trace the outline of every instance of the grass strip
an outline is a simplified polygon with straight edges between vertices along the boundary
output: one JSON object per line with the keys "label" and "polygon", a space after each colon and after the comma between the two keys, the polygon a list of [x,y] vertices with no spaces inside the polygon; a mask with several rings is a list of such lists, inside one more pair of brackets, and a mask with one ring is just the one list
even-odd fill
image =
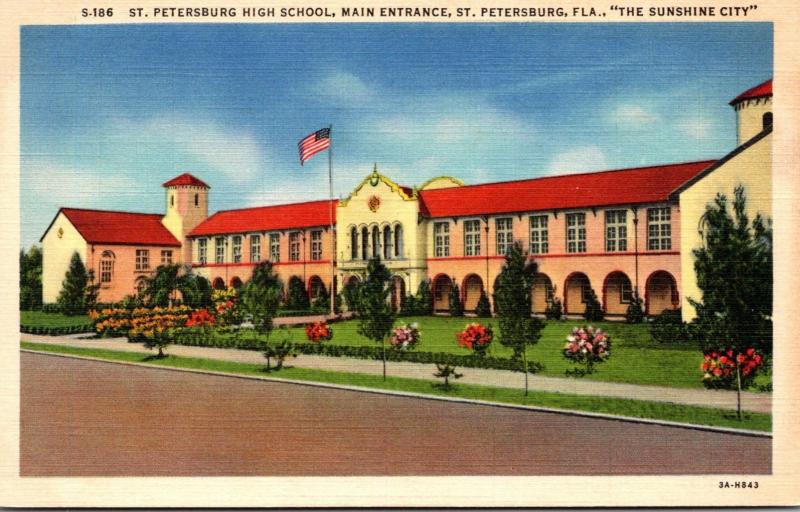
{"label": "grass strip", "polygon": [[43,352],[79,355],[117,361],[147,363],[156,366],[205,370],[241,375],[270,376],[301,381],[308,381],[423,394],[489,401],[512,404],[591,412],[703,425],[771,432],[772,418],[770,414],[745,412],[741,421],[737,419],[734,411],[710,408],[638,400],[532,391],[525,397],[521,390],[487,386],[456,384],[447,392],[430,381],[389,376],[386,381],[376,375],[289,367],[276,372],[266,373],[263,365],[197,358],[190,358],[171,355],[162,359],[154,359],[140,353],[44,344],[29,342],[21,342],[21,348]]}

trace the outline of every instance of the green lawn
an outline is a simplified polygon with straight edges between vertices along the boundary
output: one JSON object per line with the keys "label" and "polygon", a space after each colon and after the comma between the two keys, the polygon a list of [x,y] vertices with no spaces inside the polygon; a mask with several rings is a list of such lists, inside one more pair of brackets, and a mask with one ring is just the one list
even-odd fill
{"label": "green lawn", "polygon": [[145,361],[151,364],[170,367],[200,369],[243,375],[267,375],[288,379],[350,385],[368,388],[397,390],[432,395],[447,396],[571,410],[596,412],[635,417],[765,431],[771,431],[771,414],[745,413],[741,422],[737,419],[734,412],[715,409],[644,401],[540,392],[532,392],[526,397],[518,390],[485,386],[457,384],[448,392],[428,381],[413,379],[390,377],[384,382],[379,376],[298,368],[285,368],[281,371],[265,374],[261,365],[172,356],[161,359],[151,359],[138,353],[21,342],[21,348],[45,352],[80,355],[119,361],[140,362]]}
{"label": "green lawn", "polygon": [[[700,365],[703,357],[696,347],[677,344],[661,344],[653,341],[645,324],[629,324],[603,321],[591,323],[608,331],[612,341],[612,354],[608,361],[595,366],[595,373],[581,378],[626,383],[691,388],[702,388]],[[472,321],[494,326],[496,339],[487,353],[496,357],[510,357],[513,351],[497,342],[498,329],[496,319],[455,318],[445,317],[410,317],[398,319],[397,324],[415,322],[419,324],[422,337],[416,350],[467,355],[471,352],[458,346],[454,335]],[[540,340],[536,345],[528,349],[528,359],[545,365],[542,375],[564,377],[566,370],[576,367],[561,354],[566,338],[574,326],[581,325],[583,321],[547,321]],[[334,338],[325,343],[354,346],[375,344],[357,333],[358,320],[352,320],[333,324]],[[291,342],[307,342],[303,327],[289,328]],[[757,378],[757,384],[765,384],[771,381],[768,374]]]}
{"label": "green lawn", "polygon": [[46,313],[39,311],[20,311],[20,324],[33,327],[65,327],[80,326],[93,323],[87,315],[69,316],[57,313]]}

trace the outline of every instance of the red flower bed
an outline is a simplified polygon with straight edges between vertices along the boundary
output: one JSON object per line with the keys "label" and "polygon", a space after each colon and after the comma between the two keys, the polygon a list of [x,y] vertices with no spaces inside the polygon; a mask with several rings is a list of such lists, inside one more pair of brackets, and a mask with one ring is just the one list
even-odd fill
{"label": "red flower bed", "polygon": [[738,361],[743,389],[754,378],[757,371],[763,364],[763,357],[752,348],[748,348],[743,352],[737,354],[732,348],[724,351],[710,351],[705,353],[701,369],[704,373],[703,382],[708,388],[735,388],[737,379],[736,370]]}
{"label": "red flower bed", "polygon": [[484,355],[493,339],[493,332],[490,326],[486,326],[476,323],[471,323],[462,331],[456,334],[456,338],[458,342],[459,346],[473,350],[480,355]]}
{"label": "red flower bed", "polygon": [[333,333],[333,329],[325,322],[314,322],[306,325],[305,330],[308,339],[313,342],[316,343],[323,341],[332,339]]}
{"label": "red flower bed", "polygon": [[192,312],[190,316],[186,322],[186,327],[209,327],[213,326],[215,321],[215,317],[206,309],[196,310],[197,311]]}

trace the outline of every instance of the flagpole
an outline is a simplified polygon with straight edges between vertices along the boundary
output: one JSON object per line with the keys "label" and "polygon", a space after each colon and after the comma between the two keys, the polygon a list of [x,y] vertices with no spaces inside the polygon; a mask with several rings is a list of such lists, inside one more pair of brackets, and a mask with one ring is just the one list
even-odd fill
{"label": "flagpole", "polygon": [[329,146],[328,150],[329,162],[329,196],[330,194],[329,211],[330,235],[331,239],[330,243],[331,247],[331,283],[329,295],[330,305],[330,314],[335,315],[335,302],[336,298],[335,291],[335,282],[336,278],[335,271],[335,260],[336,242],[334,229],[333,214],[334,205],[333,200],[332,155],[333,144],[332,133],[332,123],[329,126]]}

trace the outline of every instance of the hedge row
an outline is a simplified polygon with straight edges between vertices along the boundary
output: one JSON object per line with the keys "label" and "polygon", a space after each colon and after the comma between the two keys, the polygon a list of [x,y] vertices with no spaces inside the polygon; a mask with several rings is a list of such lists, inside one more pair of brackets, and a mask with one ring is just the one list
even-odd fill
{"label": "hedge row", "polygon": [[[426,364],[448,364],[458,367],[479,368],[523,372],[523,361],[486,356],[482,357],[475,355],[459,355],[439,352],[399,351],[387,347],[386,354],[387,361],[400,362],[408,362]],[[309,343],[296,343],[292,345],[297,354],[320,355],[332,357],[347,357],[371,360],[381,360],[383,352],[380,346],[346,346]],[[194,335],[180,335],[173,338],[173,343],[181,345],[222,348],[234,348],[246,350],[262,350],[262,341],[249,338],[222,338],[210,336]],[[543,365],[533,362],[529,362],[528,369],[529,373],[537,373],[543,369]]]}
{"label": "hedge row", "polygon": [[20,325],[20,332],[24,333],[46,335],[56,336],[63,335],[81,333],[94,332],[93,324],[88,324],[56,327],[48,326],[42,326]]}

